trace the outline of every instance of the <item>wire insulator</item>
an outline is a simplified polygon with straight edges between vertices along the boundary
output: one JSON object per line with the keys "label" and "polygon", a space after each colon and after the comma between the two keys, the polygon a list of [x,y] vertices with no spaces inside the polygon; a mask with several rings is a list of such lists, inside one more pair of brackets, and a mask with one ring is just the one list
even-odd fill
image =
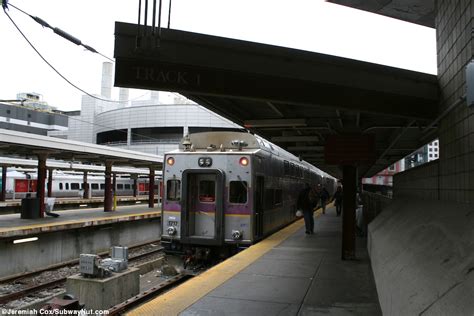
{"label": "wire insulator", "polygon": [[53,29],[47,22],[40,18],[36,16],[31,16],[30,14],[30,17],[42,26],[45,27]]}
{"label": "wire insulator", "polygon": [[81,40],[78,39],[64,31],[56,27],[56,28],[53,29],[54,33],[55,33],[64,38],[72,42],[77,45],[81,45],[82,44]]}

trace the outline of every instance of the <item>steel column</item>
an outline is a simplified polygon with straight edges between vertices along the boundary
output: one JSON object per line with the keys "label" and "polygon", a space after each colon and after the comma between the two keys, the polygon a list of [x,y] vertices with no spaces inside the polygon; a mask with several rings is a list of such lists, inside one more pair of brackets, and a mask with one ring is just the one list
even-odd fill
{"label": "steel column", "polygon": [[45,186],[46,174],[47,170],[46,165],[47,154],[38,154],[38,166],[37,187],[37,193],[36,195],[39,200],[39,205],[40,217],[42,218],[44,217],[45,209],[45,202],[44,204],[45,196]]}
{"label": "steel column", "polygon": [[350,260],[355,259],[355,226],[357,183],[357,170],[356,166],[347,165],[343,167],[343,201],[342,236],[342,260]]}
{"label": "steel column", "polygon": [[138,179],[136,175],[133,179],[134,182],[133,187],[133,196],[136,197],[137,197],[138,193],[137,195],[138,191]]}
{"label": "steel column", "polygon": [[113,162],[111,161],[106,161],[105,176],[105,182],[104,203],[104,212],[109,212],[113,211],[113,202],[112,185],[111,181],[112,167]]}
{"label": "steel column", "polygon": [[152,166],[151,168],[150,166],[149,183],[149,208],[154,208],[154,185],[155,175],[155,171]]}
{"label": "steel column", "polygon": [[89,172],[85,171],[83,173],[83,197],[84,199],[88,199],[90,198],[89,193],[90,191],[88,183],[88,173]]}
{"label": "steel column", "polygon": [[48,174],[47,191],[47,195],[48,197],[52,197],[52,193],[53,175],[53,169],[48,169]]}
{"label": "steel column", "polygon": [[2,169],[2,177],[0,197],[0,201],[5,201],[6,199],[6,189],[7,171],[7,166],[3,166]]}

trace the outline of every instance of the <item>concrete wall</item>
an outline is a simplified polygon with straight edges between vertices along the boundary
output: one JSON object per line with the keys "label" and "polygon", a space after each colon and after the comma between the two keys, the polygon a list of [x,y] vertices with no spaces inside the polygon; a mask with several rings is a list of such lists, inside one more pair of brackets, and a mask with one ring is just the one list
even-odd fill
{"label": "concrete wall", "polygon": [[474,315],[474,210],[470,205],[450,202],[415,199],[395,199],[369,226],[368,247],[382,311],[384,315]]}
{"label": "concrete wall", "polygon": [[425,199],[438,200],[440,195],[439,180],[439,164],[438,160],[436,160],[394,175],[393,186],[393,198],[414,198]]}
{"label": "concrete wall", "polygon": [[[457,100],[464,95],[466,90],[465,67],[473,57],[474,43],[471,30],[474,25],[474,3],[469,0],[440,0],[435,2],[437,7],[436,23],[438,62],[438,76],[442,101],[439,111],[441,113]],[[440,199],[446,201],[467,202],[474,203],[474,108],[468,108],[465,101],[463,102],[440,121],[439,127],[440,155]]]}
{"label": "concrete wall", "polygon": [[90,227],[54,233],[42,234],[29,237],[38,237],[38,241],[19,244],[13,244],[12,240],[6,239],[0,240],[0,247],[1,251],[0,260],[0,279],[20,273],[34,271],[67,261],[78,259],[81,253],[92,253],[107,252],[111,246],[130,246],[152,241],[159,240],[161,236],[160,224],[159,220],[141,220],[143,221],[122,222],[111,225],[106,225],[99,227]]}

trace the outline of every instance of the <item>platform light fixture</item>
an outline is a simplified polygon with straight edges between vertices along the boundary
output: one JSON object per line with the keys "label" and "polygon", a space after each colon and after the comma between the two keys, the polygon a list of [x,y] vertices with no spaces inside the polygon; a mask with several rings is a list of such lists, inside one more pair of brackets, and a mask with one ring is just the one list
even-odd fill
{"label": "platform light fixture", "polygon": [[255,128],[276,127],[302,127],[307,126],[307,122],[306,119],[264,119],[262,120],[248,120],[244,122],[244,127],[249,128]]}
{"label": "platform light fixture", "polygon": [[31,238],[27,238],[21,239],[13,240],[13,244],[17,244],[36,241],[38,240],[38,237],[29,237]]}

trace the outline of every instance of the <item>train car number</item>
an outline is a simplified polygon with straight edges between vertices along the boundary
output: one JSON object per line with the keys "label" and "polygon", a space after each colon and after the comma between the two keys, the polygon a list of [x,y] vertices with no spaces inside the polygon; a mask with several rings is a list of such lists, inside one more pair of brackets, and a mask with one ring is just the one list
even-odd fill
{"label": "train car number", "polygon": [[178,225],[178,221],[168,221],[168,226],[177,226]]}

